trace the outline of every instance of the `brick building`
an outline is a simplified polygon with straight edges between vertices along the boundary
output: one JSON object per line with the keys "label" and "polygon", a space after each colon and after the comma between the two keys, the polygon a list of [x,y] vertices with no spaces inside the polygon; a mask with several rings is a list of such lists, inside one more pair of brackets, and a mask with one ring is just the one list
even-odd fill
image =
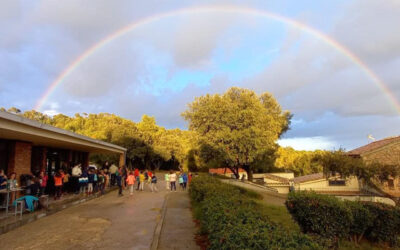
{"label": "brick building", "polygon": [[[360,157],[366,162],[377,162],[382,164],[395,165],[400,167],[400,136],[397,136],[375,141],[366,145],[355,149],[348,152],[348,155],[355,157]],[[398,199],[400,198],[400,178],[398,177],[396,178],[392,178],[382,184],[381,183],[377,183],[380,187],[382,191],[389,195]]]}
{"label": "brick building", "polygon": [[41,170],[47,171],[50,175],[60,168],[70,169],[74,164],[81,163],[83,167],[87,167],[89,163],[89,154],[93,153],[108,154],[115,154],[119,155],[119,165],[125,164],[126,149],[122,147],[73,133],[73,132],[61,129],[6,112],[0,111],[0,169],[2,169],[7,173],[16,172],[18,177],[24,174],[35,173]]}

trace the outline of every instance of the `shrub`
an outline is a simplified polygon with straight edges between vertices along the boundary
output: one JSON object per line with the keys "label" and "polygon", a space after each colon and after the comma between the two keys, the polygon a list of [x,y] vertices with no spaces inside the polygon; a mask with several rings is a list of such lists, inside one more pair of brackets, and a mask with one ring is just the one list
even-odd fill
{"label": "shrub", "polygon": [[399,244],[398,239],[400,233],[400,212],[399,208],[393,207],[385,204],[368,202],[363,205],[370,213],[374,215],[372,226],[367,229],[366,233],[366,237],[370,240],[376,242],[387,242],[393,245]]}
{"label": "shrub", "polygon": [[305,233],[314,233],[333,240],[336,242],[339,238],[343,238],[348,236],[352,218],[350,209],[344,205],[345,204],[335,197],[317,194],[313,192],[308,192],[303,191],[299,192],[293,192],[289,194],[286,204],[289,211]]}
{"label": "shrub", "polygon": [[373,224],[373,223],[375,216],[365,207],[363,203],[359,202],[345,201],[345,206],[349,207],[352,217],[352,222],[349,229],[349,232],[351,240],[355,242],[357,244],[360,242],[363,237],[365,233]]}
{"label": "shrub", "polygon": [[309,237],[299,233],[287,232],[281,225],[274,223],[267,217],[263,215],[261,205],[253,200],[254,194],[251,192],[245,192],[241,189],[231,185],[222,183],[217,179],[209,177],[194,178],[191,184],[190,194],[194,207],[196,211],[195,215],[200,222],[201,227],[201,231],[207,234],[210,245],[209,249],[320,249],[319,245],[313,242]]}

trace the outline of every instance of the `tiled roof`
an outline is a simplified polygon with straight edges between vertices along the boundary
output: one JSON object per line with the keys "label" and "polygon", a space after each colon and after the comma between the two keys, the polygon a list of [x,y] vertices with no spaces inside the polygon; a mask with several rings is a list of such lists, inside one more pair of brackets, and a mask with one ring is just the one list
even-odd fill
{"label": "tiled roof", "polygon": [[282,183],[287,184],[289,183],[289,179],[282,177],[271,174],[265,174],[264,176],[269,179],[277,181]]}
{"label": "tiled roof", "polygon": [[361,155],[363,154],[379,148],[385,146],[389,144],[397,141],[400,142],[400,136],[395,136],[397,137],[392,137],[376,141],[373,142],[358,148],[352,150],[347,153],[349,155]]}
{"label": "tiled roof", "polygon": [[315,173],[317,174],[313,174],[297,177],[296,177],[293,179],[294,183],[300,183],[316,180],[322,179],[324,178],[323,173]]}
{"label": "tiled roof", "polygon": [[349,196],[364,195],[366,195],[359,191],[322,191],[316,190],[316,193],[323,194],[335,195],[344,196]]}

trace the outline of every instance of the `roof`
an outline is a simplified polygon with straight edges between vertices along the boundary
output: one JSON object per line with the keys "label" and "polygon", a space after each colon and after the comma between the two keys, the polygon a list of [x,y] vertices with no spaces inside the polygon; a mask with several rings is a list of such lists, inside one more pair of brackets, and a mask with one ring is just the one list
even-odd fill
{"label": "roof", "polygon": [[394,136],[396,137],[391,137],[376,141],[375,141],[363,146],[352,150],[347,153],[349,155],[361,155],[363,154],[374,150],[387,145],[394,142],[400,142],[400,136]]}
{"label": "roof", "polygon": [[[233,174],[233,172],[227,167],[225,168],[215,168],[209,169],[209,173],[224,174]],[[239,167],[239,172],[247,172],[244,169],[240,168]]]}
{"label": "roof", "polygon": [[8,112],[0,111],[0,138],[12,140],[28,141],[38,145],[57,147],[67,146],[82,150],[86,150],[96,152],[109,152],[122,153],[126,152],[126,149],[117,145],[98,140],[62,129],[17,115]]}
{"label": "roof", "polygon": [[302,183],[306,182],[311,181],[322,179],[324,179],[324,177],[323,173],[316,173],[314,174],[306,175],[304,176],[296,177],[293,179],[294,183]]}
{"label": "roof", "polygon": [[283,183],[287,184],[289,183],[289,179],[282,177],[271,174],[266,173],[264,176],[269,179],[277,181]]}

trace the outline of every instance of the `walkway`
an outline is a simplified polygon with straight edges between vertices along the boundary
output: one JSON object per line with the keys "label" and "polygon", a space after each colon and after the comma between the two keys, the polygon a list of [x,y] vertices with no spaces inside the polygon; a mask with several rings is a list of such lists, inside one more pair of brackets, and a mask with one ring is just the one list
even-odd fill
{"label": "walkway", "polygon": [[[55,214],[25,225],[0,236],[0,243],[2,249],[81,249],[150,249],[153,241],[153,235],[162,215],[162,209],[166,195],[170,193],[165,190],[163,181],[158,186],[163,191],[156,193],[151,193],[148,188],[145,192],[136,192],[131,197],[126,190],[124,197],[118,197],[115,191],[101,197],[73,207],[68,208]],[[167,249],[161,247],[166,246],[170,249],[197,249],[188,243],[194,236],[195,229],[192,220],[187,192],[171,193],[171,199],[166,204],[167,210],[165,214],[165,226],[161,232],[159,249]],[[186,233],[180,232],[177,226],[184,228]],[[182,237],[188,240],[178,241]]]}

